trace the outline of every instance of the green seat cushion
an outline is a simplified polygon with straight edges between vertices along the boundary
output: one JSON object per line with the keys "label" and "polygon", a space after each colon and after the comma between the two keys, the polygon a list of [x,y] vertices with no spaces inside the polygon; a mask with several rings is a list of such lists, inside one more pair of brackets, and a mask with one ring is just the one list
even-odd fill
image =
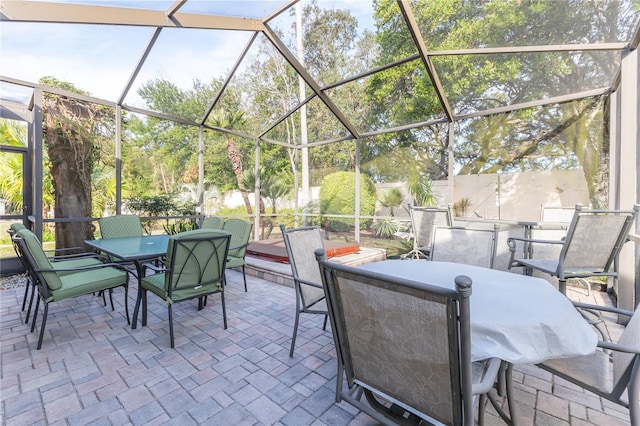
{"label": "green seat cushion", "polygon": [[[102,263],[99,258],[91,257],[82,258],[74,259],[63,261],[54,261],[52,264],[53,268],[57,270],[62,269],[78,268],[100,264]],[[61,276],[79,272],[80,271],[61,271],[57,273]]]}
{"label": "green seat cushion", "polygon": [[52,301],[58,301],[81,295],[108,289],[127,284],[128,276],[126,272],[116,268],[109,267],[90,270],[68,274],[59,277],[62,283],[61,287],[50,292]]}
{"label": "green seat cushion", "polygon": [[227,257],[226,267],[229,268],[241,267],[241,266],[245,265],[245,261],[244,258],[241,258],[230,256]]}
{"label": "green seat cushion", "polygon": [[193,288],[184,288],[172,291],[172,296],[170,300],[168,298],[168,294],[166,290],[165,277],[165,273],[158,273],[145,277],[142,281],[142,288],[152,292],[169,303],[177,302],[201,296],[208,293],[213,293],[221,289],[220,283],[208,284],[206,286],[211,288],[207,291],[200,286]]}

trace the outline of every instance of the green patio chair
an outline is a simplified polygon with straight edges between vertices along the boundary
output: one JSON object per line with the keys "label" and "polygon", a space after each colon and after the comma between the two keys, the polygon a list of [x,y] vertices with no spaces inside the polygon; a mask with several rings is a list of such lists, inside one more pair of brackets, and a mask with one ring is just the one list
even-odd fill
{"label": "green patio chair", "polygon": [[202,310],[204,298],[210,294],[221,293],[224,328],[227,329],[227,322],[224,295],[224,273],[231,235],[221,230],[208,230],[198,229],[177,234],[170,237],[168,245],[166,262],[165,266],[161,268],[151,264],[145,264],[144,268],[157,272],[142,279],[137,298],[133,321],[134,329],[137,323],[137,314],[142,303],[142,327],[147,325],[147,292],[149,291],[162,299],[168,307],[168,313],[171,347],[174,349],[173,304],[184,301],[195,299],[199,300],[198,310]]}
{"label": "green patio chair", "polygon": [[[97,258],[77,259],[71,260],[64,264],[52,262],[46,255],[37,237],[30,230],[24,229],[17,232],[14,237],[18,243],[31,273],[31,277],[37,286],[38,293],[31,330],[34,331],[40,300],[44,303],[43,317],[37,347],[38,351],[41,348],[47,320],[49,304],[76,297],[112,289],[118,287],[124,287],[125,292],[124,299],[125,310],[128,324],[130,323],[127,299],[128,295],[128,271],[118,264],[97,262]],[[112,298],[111,307],[115,310]],[[88,262],[94,263],[76,266]]]}
{"label": "green patio chair", "polygon": [[[33,233],[20,223],[13,223],[7,231],[10,235],[15,253],[25,270],[25,276],[27,279],[21,310],[26,311],[25,323],[28,323],[36,291],[36,279],[33,272],[30,267],[19,243],[18,239],[14,238],[18,231],[23,230],[31,234]],[[64,271],[65,269],[81,267],[103,263],[103,259],[99,254],[86,252],[84,253],[78,253],[70,255],[54,256],[47,256],[54,269],[62,270],[60,273],[64,275],[69,272]],[[29,298],[29,304],[26,309],[26,301]],[[29,291],[31,289],[31,298],[28,297]],[[45,251],[46,254],[51,251]]]}
{"label": "green patio chair", "polygon": [[[100,227],[101,238],[105,239],[118,238],[135,237],[144,235],[144,231],[139,216],[135,215],[116,215],[97,219]],[[125,262],[118,258],[108,255],[110,261],[129,265],[133,265],[133,262]],[[134,271],[130,270],[131,274],[138,275]]]}
{"label": "green patio chair", "polygon": [[101,238],[117,238],[141,236],[145,233],[144,232],[139,216],[135,215],[116,215],[114,216],[99,218],[98,221],[100,228]]}
{"label": "green patio chair", "polygon": [[217,230],[223,229],[223,226],[225,221],[223,217],[215,216],[211,217],[209,217],[204,219],[201,226],[201,229],[219,229]]}
{"label": "green patio chair", "polygon": [[231,236],[230,246],[227,261],[226,268],[235,268],[242,267],[243,276],[245,293],[247,290],[247,286],[245,264],[245,256],[250,237],[253,224],[250,222],[242,219],[234,218],[230,218],[225,221],[222,229],[232,235]]}

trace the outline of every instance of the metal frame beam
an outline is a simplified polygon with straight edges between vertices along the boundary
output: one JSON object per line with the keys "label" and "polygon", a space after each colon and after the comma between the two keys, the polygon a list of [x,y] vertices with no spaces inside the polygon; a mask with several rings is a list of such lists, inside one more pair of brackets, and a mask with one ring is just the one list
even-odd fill
{"label": "metal frame beam", "polygon": [[[73,4],[55,3],[32,1],[5,1],[0,4],[0,21],[63,23],[112,25],[124,25],[158,27],[178,27],[183,28],[229,30],[256,31],[263,30],[263,24],[261,19],[242,18],[223,16],[173,12],[171,7],[168,12],[143,9]],[[175,9],[175,4],[171,6]]]}

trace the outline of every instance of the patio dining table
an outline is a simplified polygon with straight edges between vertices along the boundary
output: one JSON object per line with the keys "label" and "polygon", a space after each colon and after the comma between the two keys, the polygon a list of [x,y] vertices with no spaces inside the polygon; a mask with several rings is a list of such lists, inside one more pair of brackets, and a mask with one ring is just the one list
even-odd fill
{"label": "patio dining table", "polygon": [[[138,291],[140,291],[140,283],[143,277],[143,262],[151,260],[166,255],[170,236],[165,234],[159,235],[146,235],[133,237],[111,238],[84,241],[86,245],[114,257],[126,262],[133,262],[136,268],[138,280]],[[132,328],[136,329],[136,323],[132,322]],[[134,311],[134,319],[138,313]]]}
{"label": "patio dining table", "polygon": [[417,260],[388,260],[360,266],[360,268],[388,275],[455,289],[454,278],[459,275],[469,276],[472,280],[472,294],[470,300],[471,328],[471,353],[474,361],[495,357],[516,364],[540,363],[548,359],[586,355],[596,350],[597,335],[567,298],[544,279],[474,266],[454,263]]}

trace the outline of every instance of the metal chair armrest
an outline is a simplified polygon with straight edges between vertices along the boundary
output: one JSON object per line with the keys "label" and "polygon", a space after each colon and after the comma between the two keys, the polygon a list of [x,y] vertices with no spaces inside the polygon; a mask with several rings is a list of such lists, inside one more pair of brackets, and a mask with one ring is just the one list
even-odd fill
{"label": "metal chair armrest", "polygon": [[39,272],[78,272],[104,268],[111,267],[122,270],[128,274],[131,272],[125,268],[125,267],[118,263],[102,263],[100,264],[90,265],[78,267],[70,268],[51,269],[45,268],[35,268],[34,271]]}

